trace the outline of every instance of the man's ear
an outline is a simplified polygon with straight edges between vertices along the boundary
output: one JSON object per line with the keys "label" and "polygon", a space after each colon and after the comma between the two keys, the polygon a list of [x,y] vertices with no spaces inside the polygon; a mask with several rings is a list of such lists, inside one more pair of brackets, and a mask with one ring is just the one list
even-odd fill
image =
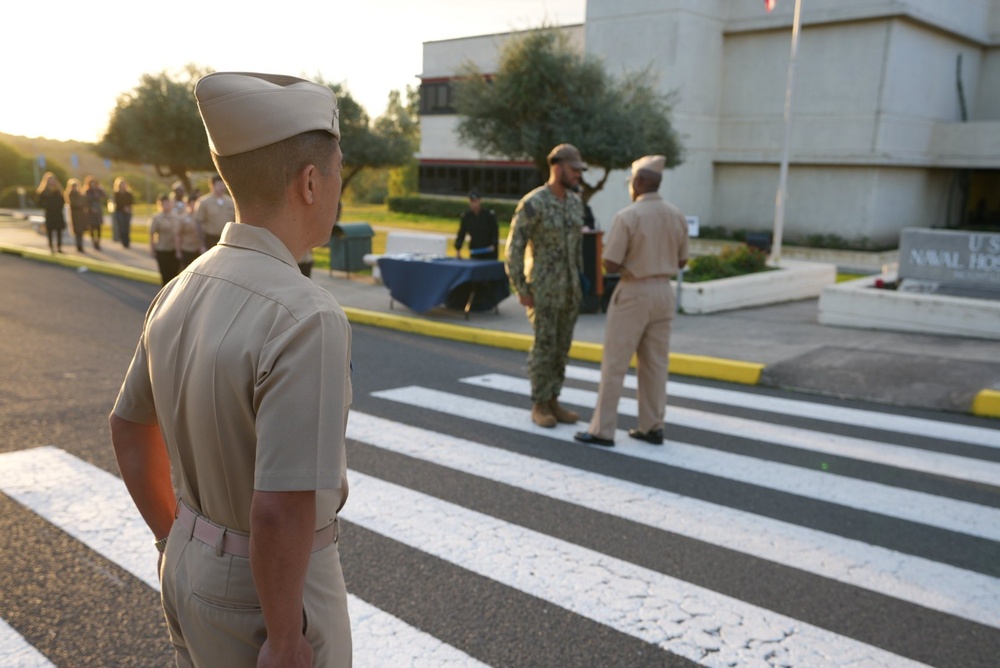
{"label": "man's ear", "polygon": [[314,165],[308,164],[300,170],[297,179],[297,189],[305,204],[314,204],[316,196],[315,190],[318,185],[319,172]]}

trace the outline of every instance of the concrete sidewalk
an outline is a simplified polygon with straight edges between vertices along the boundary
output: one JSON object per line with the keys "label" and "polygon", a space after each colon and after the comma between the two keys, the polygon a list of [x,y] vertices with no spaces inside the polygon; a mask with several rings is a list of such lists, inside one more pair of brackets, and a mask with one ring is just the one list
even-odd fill
{"label": "concrete sidewalk", "polygon": [[[816,299],[707,315],[679,315],[674,321],[670,373],[797,390],[833,396],[1000,418],[1000,342],[948,336],[863,330],[818,325]],[[513,296],[501,302],[498,312],[473,313],[467,321],[462,313],[441,308],[419,315],[396,303],[391,309],[388,289],[366,277],[316,269],[312,278],[336,297],[353,322],[526,351],[531,343],[531,330],[522,308]],[[28,222],[0,215],[0,251],[35,259],[160,284],[155,262],[145,245],[126,249],[106,238],[99,253],[86,244],[86,253],[78,253],[70,236],[64,237],[64,254],[50,255],[45,236],[32,230]],[[580,314],[571,355],[580,360],[599,362],[605,323],[605,314]]]}

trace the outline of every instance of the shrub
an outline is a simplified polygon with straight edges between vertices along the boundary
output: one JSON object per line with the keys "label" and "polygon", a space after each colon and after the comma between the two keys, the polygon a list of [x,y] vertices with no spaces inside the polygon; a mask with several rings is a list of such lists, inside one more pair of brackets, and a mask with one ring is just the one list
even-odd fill
{"label": "shrub", "polygon": [[723,261],[728,263],[739,274],[755,273],[766,270],[767,254],[758,248],[744,245],[742,246],[724,248],[720,255]]}
{"label": "shrub", "polygon": [[[427,215],[445,218],[459,218],[468,208],[468,201],[464,198],[455,198],[408,195],[410,196],[389,197],[385,200],[389,210],[400,213],[410,213]],[[495,211],[498,221],[508,220],[513,217],[516,206],[516,202],[505,200],[489,200],[483,199],[483,207]]]}
{"label": "shrub", "polygon": [[[18,186],[10,186],[0,190],[0,207],[7,208],[20,208],[20,198],[17,192]],[[25,192],[25,207],[31,208],[36,206],[35,199],[35,188],[29,185],[21,186]]]}
{"label": "shrub", "polygon": [[684,276],[685,282],[699,282],[731,277],[770,270],[766,265],[767,256],[759,249],[743,245],[741,246],[726,246],[719,255],[710,255],[700,256],[692,259]]}

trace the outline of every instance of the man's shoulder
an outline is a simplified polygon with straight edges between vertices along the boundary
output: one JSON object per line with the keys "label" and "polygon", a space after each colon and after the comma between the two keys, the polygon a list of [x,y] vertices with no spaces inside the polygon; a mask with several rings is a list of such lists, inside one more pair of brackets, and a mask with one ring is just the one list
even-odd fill
{"label": "man's shoulder", "polygon": [[683,215],[678,207],[665,199],[657,193],[650,193],[643,196],[622,209],[622,213],[626,212],[653,211],[674,217],[679,217],[683,219]]}
{"label": "man's shoulder", "polygon": [[547,186],[543,184],[530,191],[522,197],[519,203],[522,205],[531,202],[538,202],[545,201],[551,193]]}
{"label": "man's shoulder", "polygon": [[518,213],[522,211],[529,217],[534,217],[545,205],[545,193],[549,191],[545,185],[536,188],[524,195],[519,202],[516,209]]}

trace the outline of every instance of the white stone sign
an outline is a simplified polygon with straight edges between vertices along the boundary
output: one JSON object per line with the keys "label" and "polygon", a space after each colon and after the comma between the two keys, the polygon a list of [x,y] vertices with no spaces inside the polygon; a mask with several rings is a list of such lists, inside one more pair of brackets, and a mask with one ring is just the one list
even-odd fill
{"label": "white stone sign", "polygon": [[1000,233],[987,233],[934,230],[908,228],[903,230],[901,235],[899,257],[899,278],[912,279],[992,292],[1000,292]]}

